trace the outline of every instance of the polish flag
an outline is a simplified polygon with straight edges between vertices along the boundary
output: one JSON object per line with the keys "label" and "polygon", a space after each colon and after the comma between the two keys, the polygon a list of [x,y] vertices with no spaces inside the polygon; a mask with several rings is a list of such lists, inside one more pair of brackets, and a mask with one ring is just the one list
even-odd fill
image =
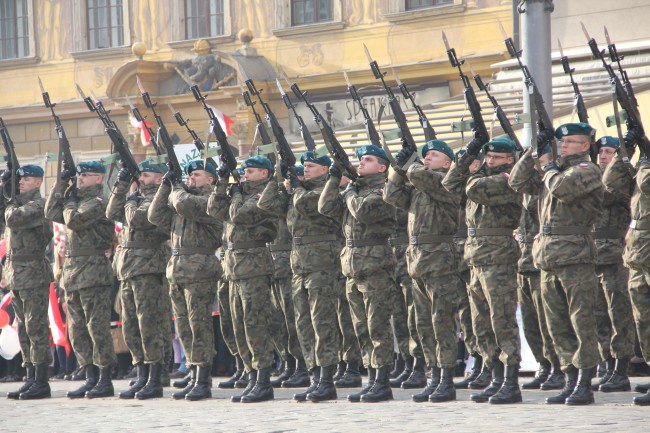
{"label": "polish flag", "polygon": [[62,318],[57,296],[56,295],[54,283],[50,283],[50,287],[49,296],[48,315],[51,334],[53,342],[57,345],[65,348],[67,356],[69,355],[71,350],[69,342],[68,342],[66,326]]}
{"label": "polish flag", "polygon": [[5,310],[7,307],[11,302],[11,293],[7,293],[0,301],[0,309]]}
{"label": "polish flag", "polygon": [[136,118],[129,114],[129,120],[131,125],[135,128],[140,131],[141,142],[145,147],[151,145],[151,137],[146,127],[151,127],[153,124],[145,119],[143,122],[138,122]]}
{"label": "polish flag", "polygon": [[213,106],[207,105],[213,112],[219,121],[220,125],[227,135],[231,135],[232,131],[232,126],[235,122],[228,116],[215,107]]}

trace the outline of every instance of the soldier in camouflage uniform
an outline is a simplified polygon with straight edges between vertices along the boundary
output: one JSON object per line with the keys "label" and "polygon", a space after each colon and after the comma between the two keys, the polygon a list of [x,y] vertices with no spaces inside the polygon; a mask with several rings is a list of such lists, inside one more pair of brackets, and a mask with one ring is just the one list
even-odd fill
{"label": "soldier in camouflage uniform", "polygon": [[165,242],[169,239],[170,231],[156,226],[148,221],[147,214],[154,196],[162,180],[163,166],[144,161],[139,165],[138,189],[129,194],[134,175],[124,168],[120,170],[107,207],[106,216],[111,220],[123,223],[122,238],[114,257],[114,264],[120,284],[122,330],[126,344],[130,351],[137,374],[135,382],[129,389],[119,394],[120,399],[148,399],[162,396],[161,372],[164,360],[164,344],[169,332],[164,315],[163,298],[168,297],[164,290],[163,278],[169,254]]}
{"label": "soldier in camouflage uniform", "polygon": [[178,333],[190,366],[192,376],[187,386],[182,390],[172,395],[173,399],[185,399],[191,401],[201,400],[211,397],[210,376],[213,359],[215,353],[212,323],[212,308],[216,293],[215,286],[221,274],[221,267],[215,253],[221,242],[223,223],[206,214],[207,201],[216,175],[216,169],[209,163],[205,166],[203,160],[195,160],[188,163],[185,169],[187,176],[187,186],[181,183],[182,179],[176,179],[172,169],[165,174],[148,210],[148,218],[151,223],[171,233],[172,254],[167,264],[166,273],[174,314],[177,320]]}
{"label": "soldier in camouflage uniform", "polygon": [[346,243],[341,254],[342,271],[347,278],[346,290],[355,330],[363,355],[363,360],[369,371],[369,384],[358,393],[347,396],[350,401],[374,402],[392,399],[392,391],[389,384],[389,370],[393,362],[393,343],[389,321],[391,310],[389,301],[395,263],[394,257],[388,245],[388,239],[393,230],[395,219],[393,207],[383,201],[382,196],[388,168],[387,156],[381,148],[373,145],[360,146],[357,152],[359,177],[348,185],[344,193],[339,193],[339,185],[342,173],[335,164],[330,167],[330,177],[318,201],[318,211],[324,215],[342,222]]}
{"label": "soldier in camouflage uniform", "polygon": [[[591,232],[600,215],[603,198],[603,188],[600,169],[590,161],[589,156],[592,128],[585,122],[561,125],[555,132],[555,136],[560,139],[560,157],[558,163],[551,161],[544,166],[541,183],[537,182],[533,170],[535,163],[532,151],[525,152],[510,177],[510,184],[515,191],[539,195],[539,217],[540,233],[536,236],[533,246],[534,265],[541,270],[542,299],[549,332],[566,378],[566,385],[559,395],[547,398],[546,403],[575,405],[594,403],[591,387],[592,370],[598,364],[598,356],[594,310],[594,295],[597,289],[595,270],[596,249]],[[554,139],[550,131],[542,131],[538,137],[539,148]]]}
{"label": "soldier in camouflage uniform", "polygon": [[[270,374],[274,362],[273,347],[270,334],[272,308],[271,307],[271,284],[274,270],[271,253],[267,246],[277,236],[277,219],[257,207],[257,202],[273,171],[273,166],[269,159],[263,156],[254,156],[241,163],[245,171],[242,184],[233,184],[228,192],[227,182],[231,171],[223,165],[219,170],[219,181],[210,196],[207,209],[209,214],[223,221],[228,221],[225,234],[227,243],[223,267],[230,282],[230,301],[236,342],[249,376],[249,384],[240,396],[233,396],[232,400],[248,403],[265,401],[273,399],[273,388],[270,383]],[[250,351],[251,357],[244,355]]]}
{"label": "soldier in camouflage uniform", "polygon": [[[596,243],[597,251],[596,273],[599,281],[599,288],[606,302],[602,311],[602,318],[606,329],[612,331],[608,354],[611,358],[604,357],[608,367],[605,376],[591,387],[604,392],[629,391],[631,387],[627,373],[630,358],[634,355],[634,326],[629,293],[627,288],[628,271],[623,263],[624,239],[630,219],[630,197],[634,187],[633,179],[628,178],[626,183],[622,182],[605,189],[602,214],[600,220],[595,224],[593,236]],[[618,138],[606,136],[599,139],[596,143],[599,149],[599,163],[601,170],[605,170],[613,159],[619,146]]]}
{"label": "soldier in camouflage uniform", "polygon": [[[412,396],[415,402],[441,402],[455,400],[456,394],[453,382],[457,353],[456,321],[454,317],[458,306],[456,255],[452,236],[457,232],[459,194],[447,192],[441,183],[451,164],[455,154],[445,142],[431,139],[420,150],[424,162],[411,165],[406,174],[411,185],[406,184],[404,178],[394,171],[390,177],[384,192],[384,199],[395,206],[408,211],[408,232],[410,245],[406,252],[409,274],[414,280],[413,296],[416,316],[426,318],[432,323],[433,333],[428,329],[419,329],[425,359],[431,368],[440,369],[440,373],[432,374],[432,379],[421,393]],[[403,165],[412,155],[406,147],[395,156],[398,164]]]}
{"label": "soldier in camouflage uniform", "polygon": [[[55,222],[64,224],[66,228],[66,256],[63,266],[62,284],[65,290],[65,296],[68,312],[67,318],[69,336],[80,367],[85,369],[86,381],[79,389],[67,393],[68,398],[92,398],[114,396],[114,391],[111,379],[111,369],[116,360],[110,328],[111,288],[114,277],[111,266],[106,256],[107,250],[111,249],[115,234],[114,223],[106,218],[106,202],[103,192],[103,179],[106,169],[100,162],[92,161],[78,164],[77,169],[77,184],[70,187],[63,198],[57,197],[55,184],[46,202],[45,211],[46,217]],[[64,182],[76,174],[65,169],[61,176]],[[97,366],[99,370],[99,379],[97,375]]]}
{"label": "soldier in camouflage uniform", "polygon": [[[467,202],[466,215],[469,236],[465,248],[465,256],[471,268],[470,299],[473,327],[483,360],[492,370],[492,382],[483,392],[471,395],[471,401],[499,404],[522,402],[518,381],[518,369],[521,359],[519,334],[516,319],[516,263],[519,253],[516,243],[511,235],[517,226],[521,211],[519,196],[508,187],[507,177],[513,163],[515,148],[512,140],[502,137],[483,144],[484,139],[477,137],[467,147],[466,153],[453,165],[443,182],[448,191],[456,191],[466,183]],[[468,167],[483,145],[486,162],[476,173],[470,176]]]}
{"label": "soldier in camouflage uniform", "polygon": [[[52,223],[44,218],[43,210],[45,202],[40,193],[44,172],[41,167],[32,164],[21,167],[16,173],[6,172],[2,177],[2,184],[7,187],[13,181],[18,184],[18,193],[13,200],[7,200],[2,221],[7,252],[3,272],[6,286],[12,293],[12,303],[18,325],[18,331],[23,362],[26,372],[26,381],[17,391],[8,393],[7,398],[25,400],[47,398],[52,395],[48,381],[48,366],[51,361],[48,321],[49,285],[53,278],[51,268],[45,256],[45,251],[52,237]],[[3,195],[0,200],[6,200]]]}

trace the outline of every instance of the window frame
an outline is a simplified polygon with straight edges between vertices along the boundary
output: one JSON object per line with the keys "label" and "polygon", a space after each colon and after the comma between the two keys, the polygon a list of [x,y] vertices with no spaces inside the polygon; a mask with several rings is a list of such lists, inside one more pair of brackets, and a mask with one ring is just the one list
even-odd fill
{"label": "window frame", "polygon": [[402,22],[426,20],[438,16],[466,12],[468,0],[454,0],[447,4],[428,6],[411,9],[406,9],[406,0],[388,0],[388,6],[387,11],[384,15],[385,19],[390,22]]}
{"label": "window frame", "polygon": [[[221,33],[211,34],[200,36],[201,35],[189,37],[189,23],[191,18],[195,18],[187,16],[188,2],[191,0],[186,0],[183,2],[184,22],[184,40],[209,39],[224,36],[226,31],[226,15],[229,10],[227,6],[230,2],[227,0],[215,0],[221,2],[221,12],[213,14],[210,9],[212,0],[204,0],[207,7],[205,18],[209,27],[212,27],[212,15],[221,15],[222,18],[221,23]],[[201,15],[197,16],[201,18]]]}
{"label": "window frame", "polygon": [[173,0],[170,6],[170,14],[179,18],[172,21],[171,28],[171,41],[167,42],[168,46],[173,49],[187,49],[191,48],[196,40],[203,39],[210,41],[213,46],[221,42],[228,42],[234,40],[235,36],[232,33],[232,25],[231,4],[233,0],[223,0],[223,35],[206,37],[199,37],[192,39],[187,39],[186,24],[186,1]]}
{"label": "window frame", "polygon": [[404,10],[407,11],[412,11],[425,9],[437,7],[441,7],[446,6],[453,5],[453,0],[429,0],[434,3],[438,1],[439,2],[443,2],[445,3],[426,5],[414,7],[409,7],[408,3],[414,0],[404,0],[405,5],[404,6]]}
{"label": "window frame", "polygon": [[37,55],[37,49],[35,35],[35,20],[33,4],[34,0],[25,0],[27,7],[27,44],[28,52],[25,56],[8,58],[0,58],[0,69],[7,67],[12,67],[31,64],[38,62],[39,58]]}
{"label": "window frame", "polygon": [[[291,27],[306,25],[320,24],[332,22],[334,18],[334,6],[335,0],[290,0]],[[305,22],[296,22],[294,14],[295,1],[299,1],[305,3],[309,1],[314,1],[314,16],[316,17],[315,21]],[[326,1],[330,3],[329,18],[321,20],[320,17],[321,2],[323,2]]]}
{"label": "window frame", "polygon": [[72,48],[71,57],[78,59],[96,59],[108,57],[115,57],[127,55],[131,53],[132,38],[130,22],[131,22],[131,0],[122,0],[123,36],[123,44],[115,47],[90,49],[89,40],[88,15],[88,0],[72,1]]}
{"label": "window frame", "polygon": [[272,31],[273,35],[277,37],[301,35],[311,33],[331,32],[331,31],[343,29],[346,25],[343,20],[344,0],[332,0],[332,19],[327,21],[323,21],[311,23],[299,24],[293,24],[292,15],[292,6],[293,4],[291,0],[275,0],[276,20],[275,27]]}

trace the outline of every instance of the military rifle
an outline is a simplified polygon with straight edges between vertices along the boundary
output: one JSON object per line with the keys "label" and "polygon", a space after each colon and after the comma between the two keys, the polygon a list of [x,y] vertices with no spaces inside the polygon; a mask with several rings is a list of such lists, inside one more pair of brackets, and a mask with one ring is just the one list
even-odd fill
{"label": "military rifle", "polygon": [[480,110],[482,110],[475,93],[467,76],[462,69],[462,65],[466,62],[458,59],[454,48],[451,48],[444,32],[442,32],[443,40],[451,66],[457,68],[465,89],[464,94],[466,102],[474,123],[473,129],[475,136],[481,140],[483,145],[484,144],[489,141],[489,135]]}
{"label": "military rifle", "polygon": [[216,169],[217,165],[213,158],[207,156],[206,146],[198,136],[194,130],[190,128],[188,123],[190,119],[184,119],[180,112],[176,111],[170,103],[168,103],[168,107],[174,116],[179,125],[185,127],[188,132],[192,138],[196,149],[203,155],[207,162],[212,164]]}
{"label": "military rifle", "polygon": [[10,136],[7,128],[2,118],[0,116],[0,134],[7,156],[6,165],[6,169],[10,174],[9,181],[10,179],[9,187],[9,191],[7,191],[7,186],[3,182],[2,187],[3,193],[5,198],[12,200],[18,195],[18,189],[19,185],[17,177],[17,171],[20,167],[15,151],[14,144]]}
{"label": "military rifle", "polygon": [[276,77],[276,84],[278,88],[282,98],[288,110],[291,110],[298,123],[300,132],[306,147],[308,151],[314,151],[316,147],[315,143],[311,134],[306,126],[302,117],[298,114],[294,105],[291,101],[289,97],[284,91],[280,82]]}
{"label": "military rifle", "polygon": [[357,104],[364,119],[364,124],[368,138],[373,145],[380,147],[382,146],[379,135],[375,127],[371,117],[367,109],[363,104],[362,100],[357,91],[356,86],[352,85],[346,72],[344,70],[343,74],[347,85],[347,89],[351,96],[354,102]]}
{"label": "military rifle", "polygon": [[250,107],[252,111],[257,123],[256,130],[258,135],[259,135],[263,145],[267,145],[272,144],[272,140],[267,131],[265,123],[263,121],[261,116],[254,107],[256,102],[251,100],[249,92],[242,87],[242,96],[246,105],[246,106]]}
{"label": "military rifle", "polygon": [[345,151],[336,137],[333,130],[329,124],[322,116],[319,111],[310,100],[308,92],[300,89],[296,83],[291,83],[287,80],[294,95],[305,103],[314,116],[315,121],[319,127],[324,140],[325,145],[333,161],[345,170],[345,175],[353,181],[357,179],[358,175],[356,168],[350,161]]}
{"label": "military rifle", "polygon": [[391,68],[393,75],[404,98],[410,101],[417,114],[424,133],[425,142],[427,142],[436,139],[436,134],[434,129],[431,125],[423,111],[420,105],[415,102],[415,97],[414,93],[409,92],[407,86],[399,78],[394,68]]}
{"label": "military rifle", "polygon": [[228,142],[226,133],[223,130],[218,119],[214,113],[211,107],[208,106],[206,102],[207,95],[203,96],[200,91],[197,85],[192,85],[191,90],[197,102],[201,102],[210,119],[210,125],[212,133],[216,138],[221,151],[220,156],[221,162],[226,166],[237,183],[240,183],[240,176],[237,170],[237,161],[233,151]]}

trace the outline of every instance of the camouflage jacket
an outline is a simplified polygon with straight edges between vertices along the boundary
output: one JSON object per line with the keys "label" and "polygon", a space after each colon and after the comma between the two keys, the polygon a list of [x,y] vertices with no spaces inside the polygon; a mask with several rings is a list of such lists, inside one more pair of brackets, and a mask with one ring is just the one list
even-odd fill
{"label": "camouflage jacket", "polygon": [[[467,183],[465,189],[467,195],[466,220],[469,235],[465,247],[465,258],[471,266],[480,266],[514,263],[519,259],[519,249],[511,234],[505,234],[508,230],[513,231],[517,228],[521,210],[520,197],[508,185],[508,173],[513,166],[506,165],[490,169],[485,165],[475,174],[469,175],[469,166],[474,158],[466,153],[460,158],[458,162],[453,164],[443,181],[443,185],[451,192],[461,188],[467,177]],[[505,233],[498,235],[481,235],[471,236],[472,229],[500,230]]]}
{"label": "camouflage jacket", "polygon": [[229,280],[237,280],[263,276],[273,276],[274,268],[272,256],[266,244],[273,242],[277,234],[277,218],[257,207],[258,198],[268,181],[245,182],[241,184],[242,192],[236,192],[231,198],[227,194],[227,182],[218,182],[211,194],[208,201],[208,214],[228,223],[225,229],[225,239],[227,243],[224,260],[224,265],[226,276]]}
{"label": "camouflage jacket", "polygon": [[[394,229],[395,215],[394,208],[382,199],[382,191],[385,186],[385,174],[376,174],[358,178],[354,183],[358,189],[358,193],[350,190],[339,193],[339,180],[331,177],[327,182],[318,202],[318,211],[322,214],[342,221],[343,233],[346,239],[346,244],[341,253],[342,273],[349,278],[365,277],[371,275],[381,269],[392,272],[395,265],[395,260],[388,244],[388,239]],[[373,244],[368,246],[354,246],[355,242]]]}
{"label": "camouflage jacket", "polygon": [[278,233],[274,241],[269,246],[273,260],[274,266],[274,278],[279,279],[284,278],[288,278],[292,276],[291,265],[290,261],[292,244],[292,237],[287,226],[286,218],[277,218]]}
{"label": "camouflage jacket", "polygon": [[539,272],[539,269],[535,268],[533,259],[532,250],[533,242],[535,237],[539,232],[538,206],[539,200],[538,195],[524,194],[522,198],[522,208],[520,220],[516,238],[521,252],[518,264],[518,272],[522,273]]}
{"label": "camouflage jacket", "polygon": [[445,275],[457,272],[455,245],[451,238],[456,233],[458,224],[458,194],[453,194],[444,189],[441,182],[445,175],[445,171],[427,169],[419,164],[414,164],[408,169],[407,176],[412,185],[407,185],[402,177],[396,173],[392,173],[384,191],[384,200],[397,207],[408,211],[408,217],[407,224],[409,237],[420,237],[434,235],[445,235],[451,237],[448,242],[427,242],[409,245],[406,251],[406,256],[409,274],[413,278],[420,278],[426,275]]}
{"label": "camouflage jacket", "polygon": [[148,209],[148,220],[153,224],[164,230],[170,231],[172,254],[167,264],[166,276],[170,283],[179,284],[192,283],[202,281],[211,281],[216,283],[221,274],[221,266],[215,253],[221,242],[223,223],[206,214],[206,209],[210,188],[190,188],[188,192],[181,188],[161,184],[158,189]]}
{"label": "camouflage jacket", "polygon": [[106,214],[107,218],[123,223],[123,228],[121,234],[121,241],[115,253],[113,260],[117,276],[121,280],[147,274],[164,274],[170,251],[165,242],[169,239],[170,233],[168,228],[163,229],[149,222],[147,213],[157,189],[157,185],[150,185],[140,189],[140,197],[127,200],[127,196],[130,186],[127,182],[118,182],[115,185],[108,203]]}
{"label": "camouflage jacket", "polygon": [[62,283],[66,291],[73,291],[89,287],[108,286],[112,285],[114,278],[112,268],[104,252],[111,250],[115,231],[114,223],[106,218],[106,201],[103,195],[103,185],[96,185],[78,190],[79,202],[69,201],[64,204],[62,199],[55,198],[54,186],[46,202],[45,211],[46,218],[66,226],[66,258],[63,265],[63,272]]}
{"label": "camouflage jacket", "polygon": [[466,210],[467,198],[464,187],[463,186],[461,193],[457,219],[458,223],[458,229],[454,237],[454,242],[456,250],[457,266],[457,272],[461,273],[469,270],[469,267],[464,257],[464,251],[467,238]]}
{"label": "camouflage jacket", "polygon": [[44,207],[45,201],[38,188],[32,191],[16,195],[15,201],[7,203],[4,214],[4,235],[7,253],[3,273],[5,279],[6,287],[11,290],[16,290],[47,287],[53,279],[52,272],[48,261],[45,256],[45,251],[52,238],[52,222],[44,218]]}

